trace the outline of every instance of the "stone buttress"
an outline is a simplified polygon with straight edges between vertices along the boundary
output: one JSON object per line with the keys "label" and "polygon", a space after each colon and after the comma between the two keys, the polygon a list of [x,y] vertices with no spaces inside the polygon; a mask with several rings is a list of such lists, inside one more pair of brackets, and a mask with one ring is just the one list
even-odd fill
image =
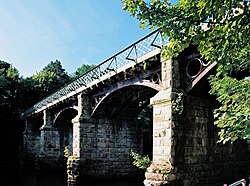
{"label": "stone buttress", "polygon": [[182,185],[186,186],[197,185],[205,185],[210,186],[228,184],[239,180],[248,178],[248,173],[249,161],[247,155],[247,145],[246,141],[237,141],[233,144],[224,144],[218,143],[218,130],[214,124],[213,110],[216,105],[216,100],[206,92],[207,86],[207,81],[204,77],[191,91],[185,93],[183,84],[185,83],[183,76],[184,72],[183,61],[171,59],[162,61],[162,84],[163,90],[150,99],[153,107],[153,160],[151,166],[146,170],[144,183],[146,186],[177,185]]}

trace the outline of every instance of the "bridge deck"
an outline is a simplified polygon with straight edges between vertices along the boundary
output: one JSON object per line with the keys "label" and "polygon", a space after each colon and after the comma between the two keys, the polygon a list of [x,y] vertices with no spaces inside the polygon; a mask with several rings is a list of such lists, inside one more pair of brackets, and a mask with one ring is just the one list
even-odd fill
{"label": "bridge deck", "polygon": [[38,113],[66,99],[76,95],[91,87],[96,84],[109,78],[129,68],[130,68],[136,64],[140,63],[160,53],[162,46],[168,41],[163,39],[160,28],[141,39],[131,45],[108,59],[103,62],[77,79],[48,96],[24,112],[21,116],[23,119],[30,116],[30,115]]}

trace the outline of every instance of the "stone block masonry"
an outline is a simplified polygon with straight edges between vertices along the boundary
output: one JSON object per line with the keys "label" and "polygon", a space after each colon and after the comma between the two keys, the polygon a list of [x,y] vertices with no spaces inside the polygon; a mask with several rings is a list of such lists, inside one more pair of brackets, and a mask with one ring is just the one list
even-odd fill
{"label": "stone block masonry", "polygon": [[79,174],[83,177],[93,177],[98,178],[109,177],[134,176],[140,173],[137,167],[132,164],[132,158],[130,155],[131,150],[134,150],[140,153],[142,152],[142,126],[138,119],[121,119],[117,120],[105,118],[91,118],[88,114],[89,107],[87,103],[89,98],[81,94],[78,98],[80,106],[79,107],[80,109],[77,117],[73,119],[73,156],[77,157],[80,161]]}
{"label": "stone block masonry", "polygon": [[173,60],[162,61],[162,82],[163,90],[150,99],[153,107],[153,162],[146,172],[144,184],[147,186],[164,186],[162,185],[194,186],[198,185],[209,186],[223,185],[225,183],[232,183],[243,178],[248,180],[249,172],[249,161],[246,141],[238,141],[233,144],[224,144],[218,143],[218,130],[214,124],[213,111],[216,104],[216,99],[206,94],[202,93],[205,85],[200,84],[191,91],[183,95],[182,100],[176,104],[175,100],[177,92],[182,92],[181,88],[185,81],[180,74],[184,74],[178,66],[179,61]]}
{"label": "stone block masonry", "polygon": [[142,152],[142,130],[140,129],[139,122],[135,120],[124,120],[114,121],[107,119],[98,119],[92,120],[92,124],[83,124],[81,143],[81,153],[82,165],[84,168],[83,175],[87,175],[93,177],[103,177],[130,176],[135,175],[139,173],[137,168],[132,163],[132,159],[130,155],[131,150],[134,150],[140,153]]}

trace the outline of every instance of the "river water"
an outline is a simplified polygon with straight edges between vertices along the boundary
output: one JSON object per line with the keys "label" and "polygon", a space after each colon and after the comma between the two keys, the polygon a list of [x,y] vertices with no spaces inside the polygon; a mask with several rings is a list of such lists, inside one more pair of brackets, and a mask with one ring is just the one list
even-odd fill
{"label": "river water", "polygon": [[[67,176],[66,171],[58,172],[59,171],[54,171],[52,172],[46,171],[42,173],[33,169],[29,168],[25,168],[25,169],[20,168],[14,158],[8,161],[7,160],[3,162],[4,158],[0,158],[3,161],[0,161],[0,186],[67,186]],[[134,179],[115,179],[96,181],[85,180],[78,186],[144,186],[143,182],[145,178],[144,173],[140,176],[138,176]]]}
{"label": "river water", "polygon": [[[67,186],[67,177],[66,170],[61,172],[57,171],[43,171],[43,173],[34,170],[34,168],[21,168],[18,162],[19,162],[18,158],[15,158],[10,155],[6,156],[0,158],[0,186]],[[90,178],[87,178],[78,186],[144,186],[143,182],[145,178],[142,170],[142,174],[132,179],[112,179],[99,181],[97,180],[94,181],[86,180]],[[6,155],[3,152],[2,155]],[[1,157],[1,152],[0,155]]]}
{"label": "river water", "polygon": [[[21,172],[19,176],[19,185],[17,186],[67,186],[67,175],[64,173],[55,172],[51,173],[47,172],[43,173],[38,173],[34,171],[24,170],[26,171]],[[87,180],[80,184],[78,185],[81,186],[144,186],[143,182],[143,178],[137,178],[139,179],[127,180],[113,180],[91,181]]]}

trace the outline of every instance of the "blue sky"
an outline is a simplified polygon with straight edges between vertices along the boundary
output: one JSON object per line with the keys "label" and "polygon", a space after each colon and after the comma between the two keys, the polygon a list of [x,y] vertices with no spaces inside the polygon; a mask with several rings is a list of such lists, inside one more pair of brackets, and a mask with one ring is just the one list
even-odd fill
{"label": "blue sky", "polygon": [[121,50],[149,33],[148,29],[144,30],[140,29],[138,20],[130,16],[129,12],[122,10],[122,5],[121,0],[21,0],[0,0],[0,59],[10,63],[17,68],[22,76],[27,77],[32,75],[40,71],[51,61],[60,60],[63,66],[70,75],[79,67],[83,64],[98,64]]}

